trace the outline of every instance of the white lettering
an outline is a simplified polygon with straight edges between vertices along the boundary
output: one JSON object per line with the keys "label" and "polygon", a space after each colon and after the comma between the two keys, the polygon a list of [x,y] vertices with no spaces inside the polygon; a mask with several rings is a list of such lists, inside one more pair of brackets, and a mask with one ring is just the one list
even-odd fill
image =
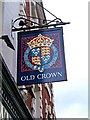
{"label": "white lettering", "polygon": [[46,74],[42,74],[42,79],[45,79],[46,78]]}
{"label": "white lettering", "polygon": [[62,74],[62,71],[61,73],[59,72],[58,72],[58,77],[63,75]]}
{"label": "white lettering", "polygon": [[56,77],[57,75],[57,73],[51,73],[52,78],[53,77]]}
{"label": "white lettering", "polygon": [[31,76],[23,76],[21,77],[21,81],[25,81],[34,80],[35,78],[35,76],[33,75],[29,75]]}
{"label": "white lettering", "polygon": [[48,72],[46,75],[46,78],[50,78],[51,76],[50,72],[49,74]]}
{"label": "white lettering", "polygon": [[42,79],[42,74],[38,74],[37,77],[38,79]]}
{"label": "white lettering", "polygon": [[42,74],[38,74],[37,77],[39,79],[45,79],[48,78],[46,79],[57,77],[61,77],[62,76],[62,72],[57,72],[55,73],[50,73]]}
{"label": "white lettering", "polygon": [[35,76],[33,75],[29,75],[31,76],[26,76],[26,80],[34,80],[35,78]]}
{"label": "white lettering", "polygon": [[25,75],[24,77],[23,75],[21,78],[21,81],[25,81],[26,79]]}
{"label": "white lettering", "polygon": [[[62,75],[63,77],[62,72],[58,72],[54,73],[55,72],[51,73],[41,74],[38,74],[36,77],[37,79],[36,80],[39,79],[39,80],[42,79],[46,79],[58,77],[62,77]],[[30,75],[28,76],[23,76],[21,77],[21,81],[26,81],[35,80],[35,75],[34,77],[34,75]]]}

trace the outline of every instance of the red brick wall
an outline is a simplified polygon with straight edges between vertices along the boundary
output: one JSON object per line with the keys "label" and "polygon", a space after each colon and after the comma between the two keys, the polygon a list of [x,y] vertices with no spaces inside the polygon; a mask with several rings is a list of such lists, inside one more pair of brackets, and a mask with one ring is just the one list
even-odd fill
{"label": "red brick wall", "polygon": [[[26,0],[26,15],[28,20],[30,20],[30,2],[29,1],[31,0]],[[28,22],[27,27],[30,26],[30,22]]]}
{"label": "red brick wall", "polygon": [[26,101],[28,108],[29,106],[30,111],[32,111],[31,108],[32,101],[32,97],[31,94],[30,96],[28,92],[28,97]]}
{"label": "red brick wall", "polygon": [[53,104],[50,100],[50,97],[45,87],[45,84],[42,84],[42,108],[43,118],[46,118],[46,114],[45,113],[46,109],[45,100],[46,98],[48,105],[52,106],[51,107],[51,111],[52,113]]}

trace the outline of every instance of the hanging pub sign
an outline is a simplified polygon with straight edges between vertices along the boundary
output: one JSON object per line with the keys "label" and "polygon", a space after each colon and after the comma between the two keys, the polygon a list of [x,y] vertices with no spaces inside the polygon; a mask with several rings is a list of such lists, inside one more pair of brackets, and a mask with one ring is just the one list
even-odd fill
{"label": "hanging pub sign", "polygon": [[67,79],[66,71],[65,60],[64,50],[63,35],[63,28],[61,27],[59,28],[55,28],[43,30],[39,30],[23,32],[19,32],[18,35],[18,54],[17,71],[17,84],[20,85],[38,84],[40,83],[55,82],[66,81]]}

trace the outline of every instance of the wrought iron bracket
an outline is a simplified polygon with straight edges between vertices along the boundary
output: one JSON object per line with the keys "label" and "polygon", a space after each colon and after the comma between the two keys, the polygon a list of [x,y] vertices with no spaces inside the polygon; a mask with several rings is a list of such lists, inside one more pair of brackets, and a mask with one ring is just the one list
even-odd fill
{"label": "wrought iron bracket", "polygon": [[[42,22],[43,20],[43,24],[42,25],[34,21],[30,20],[29,20],[25,17],[20,17],[16,19],[17,20],[12,21],[12,32],[19,31],[20,31],[24,30],[22,31],[29,30],[40,28],[44,28],[55,27],[64,25],[69,24],[71,23],[69,22],[62,22],[61,19],[57,18],[56,18],[53,20],[44,20],[43,18]],[[38,17],[37,19],[39,19]]]}
{"label": "wrought iron bracket", "polygon": [[[68,24],[70,24],[70,22],[64,22],[59,18],[52,13],[44,7],[43,6],[42,2],[39,2],[41,3],[34,1],[36,0],[33,0],[34,2],[42,8],[42,10],[45,10],[46,11],[56,19],[50,20],[46,20],[46,18],[44,19],[42,19],[30,16],[20,15],[19,13],[20,17],[13,21],[12,22],[12,32],[18,31],[22,31],[23,29],[23,31],[27,30],[31,30],[39,28],[43,28],[56,27]],[[35,22],[35,19],[41,20],[42,22],[42,24]],[[26,19],[28,18],[26,17],[31,18],[33,18],[33,20]],[[15,25],[16,23],[16,27]]]}

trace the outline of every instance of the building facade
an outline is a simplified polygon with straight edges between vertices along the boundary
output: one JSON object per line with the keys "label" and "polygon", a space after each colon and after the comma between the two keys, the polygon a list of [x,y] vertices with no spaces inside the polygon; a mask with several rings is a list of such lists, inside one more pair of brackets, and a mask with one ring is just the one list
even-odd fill
{"label": "building facade", "polygon": [[[2,29],[1,27],[2,33],[0,31],[0,35],[2,40],[0,41],[2,48],[0,51],[1,79],[1,92],[2,90],[1,99],[1,112],[0,117],[3,118],[10,118],[14,119],[16,118],[20,119],[24,118],[27,119],[39,118],[46,119],[46,118],[51,119],[56,119],[56,117],[54,103],[53,87],[52,83],[38,84],[35,85],[17,86],[17,68],[18,70],[17,61],[17,33],[18,31],[13,32],[12,30],[13,26],[14,20],[18,18],[24,18],[24,17],[29,21],[33,21],[33,23],[29,22],[27,24],[27,28],[34,25],[32,24],[35,22],[39,23],[39,25],[42,25],[46,19],[44,11],[42,7],[40,7],[44,5],[40,1],[38,5],[34,0],[30,1],[31,0],[20,0],[20,2],[0,2],[0,5],[2,9]],[[18,28],[18,24],[21,25],[21,23],[15,23],[15,24]],[[30,31],[30,29],[27,29],[27,31]]]}

